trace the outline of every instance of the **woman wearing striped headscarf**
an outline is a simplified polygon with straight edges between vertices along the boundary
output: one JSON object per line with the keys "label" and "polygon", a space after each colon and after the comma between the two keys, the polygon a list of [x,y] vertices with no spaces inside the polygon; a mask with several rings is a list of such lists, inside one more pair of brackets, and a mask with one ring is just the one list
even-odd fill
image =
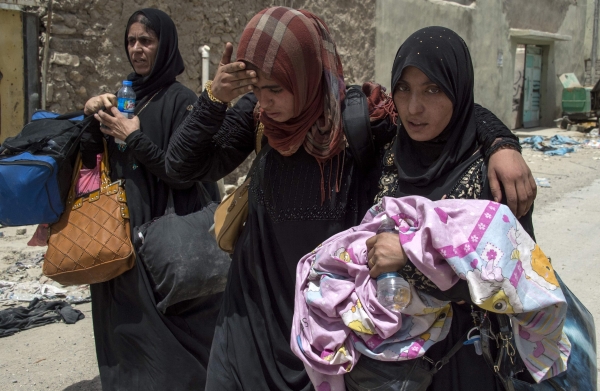
{"label": "woman wearing striped headscarf", "polygon": [[[190,114],[171,140],[166,159],[167,173],[176,178],[214,180],[222,178],[241,164],[254,149],[257,129],[264,128],[263,147],[249,175],[251,179],[249,191],[249,214],[243,231],[237,242],[212,346],[206,390],[310,390],[312,386],[303,364],[290,350],[290,336],[294,307],[295,270],[298,260],[327,238],[358,223],[373,201],[378,188],[358,168],[346,145],[342,124],[342,111],[346,88],[340,59],[328,29],[321,19],[309,12],[274,6],[253,16],[242,34],[237,52],[237,62],[230,63],[232,45],[228,44],[213,83],[209,82]],[[375,141],[380,148],[395,135],[395,127],[383,108],[390,106],[390,100],[372,106],[371,119],[380,118],[371,125]],[[229,111],[226,104],[243,93],[247,93]],[[374,179],[379,179],[378,167],[374,167]],[[501,135],[511,135],[507,128]]]}

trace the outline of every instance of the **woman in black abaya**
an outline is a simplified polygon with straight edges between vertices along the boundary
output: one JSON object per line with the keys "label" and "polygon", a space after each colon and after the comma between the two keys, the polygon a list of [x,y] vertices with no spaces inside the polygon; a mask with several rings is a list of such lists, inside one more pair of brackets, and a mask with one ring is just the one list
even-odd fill
{"label": "woman in black abaya", "polygon": [[[103,151],[102,137],[107,138],[112,180],[124,179],[132,229],[165,213],[169,191],[171,188],[176,213],[184,215],[198,210],[210,201],[204,188],[196,182],[180,181],[169,178],[165,173],[164,162],[165,151],[172,133],[187,115],[197,97],[193,92],[176,81],[176,76],[183,72],[184,64],[178,49],[178,38],[174,23],[165,12],[154,9],[143,9],[133,14],[128,21],[124,42],[129,61],[135,71],[128,76],[136,93],[136,116],[129,120],[119,115],[116,105],[116,97],[110,93],[91,98],[85,105],[85,115],[95,114],[94,128],[82,141],[82,154],[85,167],[95,167],[96,154]],[[137,260],[134,268],[107,282],[91,285],[93,320],[97,356],[103,390],[196,390],[204,388],[208,358],[217,314],[221,299],[220,294],[177,304],[171,307],[163,314],[157,309],[154,294],[143,264]],[[207,186],[216,191],[216,185],[212,183]],[[121,140],[126,144],[117,144],[114,139]]]}
{"label": "woman in black abaya", "polygon": [[[399,118],[396,136],[384,154],[384,168],[380,181],[380,190],[376,202],[385,196],[398,197],[417,195],[434,200],[445,198],[476,199],[493,199],[487,176],[486,160],[476,136],[477,123],[485,123],[493,130],[505,127],[496,118],[477,108],[474,102],[474,75],[470,54],[463,39],[451,30],[443,27],[427,27],[416,32],[405,41],[396,54],[392,72],[393,97]],[[442,299],[451,301],[454,315],[448,336],[429,349],[426,355],[436,363],[449,352],[474,325],[477,319],[483,319],[484,311],[472,304],[467,283],[462,280],[449,290],[441,291],[408,260],[402,250],[397,236],[384,233],[375,236],[367,241],[372,278],[389,271],[397,271],[416,288]],[[428,391],[504,390],[494,372],[481,355],[477,355],[474,346],[463,346],[434,376]],[[387,376],[382,375],[378,380],[387,384],[397,377],[397,363],[376,363],[363,356],[353,371],[361,367],[367,371],[374,366],[386,369]],[[530,236],[534,236],[530,211],[518,220]],[[488,312],[494,332],[498,331],[496,315]],[[519,375],[529,382],[534,381],[526,371]],[[491,346],[492,354],[496,354],[496,346]],[[364,388],[350,388],[356,391]]]}

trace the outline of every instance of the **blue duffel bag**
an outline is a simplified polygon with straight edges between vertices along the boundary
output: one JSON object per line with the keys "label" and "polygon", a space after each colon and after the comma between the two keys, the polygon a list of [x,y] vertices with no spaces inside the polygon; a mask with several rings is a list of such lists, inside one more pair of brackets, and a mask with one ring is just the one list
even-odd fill
{"label": "blue duffel bag", "polygon": [[44,223],[51,223],[57,221],[64,209],[61,199],[57,176],[58,172],[58,166],[54,158],[47,156],[36,155],[26,152],[0,160],[0,223],[6,226],[14,226]]}
{"label": "blue duffel bag", "polygon": [[28,123],[17,136],[5,139],[0,148],[0,224],[7,226],[16,226],[57,222],[64,209],[65,201],[71,185],[74,159],[78,150],[80,138],[93,117],[75,123],[69,119],[73,116],[60,116],[53,119],[40,119]]}

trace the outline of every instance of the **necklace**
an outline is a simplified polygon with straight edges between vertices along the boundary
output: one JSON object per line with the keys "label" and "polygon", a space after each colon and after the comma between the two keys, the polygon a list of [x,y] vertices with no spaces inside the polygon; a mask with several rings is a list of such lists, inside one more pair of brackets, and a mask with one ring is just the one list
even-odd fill
{"label": "necklace", "polygon": [[148,105],[154,98],[162,89],[162,88],[158,90],[144,105],[137,113],[136,115],[139,116],[139,115]]}

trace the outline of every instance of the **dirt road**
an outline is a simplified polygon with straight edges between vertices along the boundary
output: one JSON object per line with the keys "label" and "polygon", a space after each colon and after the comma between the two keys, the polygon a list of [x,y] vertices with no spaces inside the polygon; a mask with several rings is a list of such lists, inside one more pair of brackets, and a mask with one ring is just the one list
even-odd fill
{"label": "dirt road", "polygon": [[[549,157],[526,148],[524,155],[536,177],[543,177],[549,180],[551,188],[539,188],[534,217],[537,240],[544,252],[551,257],[556,269],[566,283],[588,308],[600,324],[600,307],[598,282],[600,278],[600,199],[600,149],[581,149],[567,157]],[[48,390],[93,391],[101,389],[96,364],[91,319],[91,305],[87,303],[75,307],[84,312],[86,318],[73,325],[58,323],[24,331],[10,337],[0,339],[0,390]],[[6,237],[0,239],[0,274],[14,263],[19,251],[43,251],[39,248],[22,250],[27,238],[15,238],[15,228],[1,228]],[[28,274],[37,275],[35,269]]]}

